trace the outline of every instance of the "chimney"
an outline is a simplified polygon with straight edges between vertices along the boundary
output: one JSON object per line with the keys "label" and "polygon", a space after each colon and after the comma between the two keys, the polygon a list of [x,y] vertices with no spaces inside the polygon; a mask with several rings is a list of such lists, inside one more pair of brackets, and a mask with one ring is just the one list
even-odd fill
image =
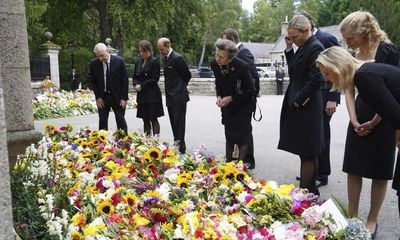
{"label": "chimney", "polygon": [[288,22],[288,16],[286,16],[285,19],[285,21],[281,23],[281,35],[285,35],[284,36],[287,34]]}

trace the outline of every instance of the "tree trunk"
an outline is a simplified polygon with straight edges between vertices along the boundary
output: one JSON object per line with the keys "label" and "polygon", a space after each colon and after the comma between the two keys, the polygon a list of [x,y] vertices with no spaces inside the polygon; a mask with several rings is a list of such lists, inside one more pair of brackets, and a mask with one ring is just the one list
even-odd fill
{"label": "tree trunk", "polygon": [[111,23],[107,13],[107,0],[97,0],[97,3],[96,1],[95,6],[99,14],[100,26],[100,34],[101,42],[105,42],[106,37],[107,38],[109,38],[113,39],[112,34],[112,32]]}
{"label": "tree trunk", "polygon": [[203,63],[205,53],[206,43],[206,38],[204,38],[203,43],[201,56],[200,58],[198,67],[201,67]]}

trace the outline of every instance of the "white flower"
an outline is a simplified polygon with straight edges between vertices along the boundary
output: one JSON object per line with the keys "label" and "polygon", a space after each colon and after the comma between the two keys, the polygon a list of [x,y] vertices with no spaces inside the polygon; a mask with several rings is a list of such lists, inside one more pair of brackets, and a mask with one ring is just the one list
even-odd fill
{"label": "white flower", "polygon": [[171,191],[171,189],[168,183],[164,182],[166,183],[164,183],[157,189],[158,191],[161,195],[161,199],[165,201],[168,201],[169,199],[169,195]]}

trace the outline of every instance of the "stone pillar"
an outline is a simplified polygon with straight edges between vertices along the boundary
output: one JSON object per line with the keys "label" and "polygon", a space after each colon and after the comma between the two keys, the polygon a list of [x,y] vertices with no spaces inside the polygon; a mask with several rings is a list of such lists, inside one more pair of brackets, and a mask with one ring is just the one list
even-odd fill
{"label": "stone pillar", "polygon": [[[0,76],[0,167],[0,180],[1,184],[0,191],[0,239],[13,239],[13,231],[12,208],[12,204],[10,184],[9,165],[7,150],[6,129],[5,116],[4,112],[3,89],[3,85],[1,75]],[[0,16],[2,16],[4,12],[0,6]]]}
{"label": "stone pillar", "polygon": [[3,83],[4,99],[8,149],[9,159],[11,164],[15,163],[16,156],[25,152],[25,148],[32,143],[37,141],[41,138],[41,134],[34,130],[34,121],[32,107],[32,95],[30,73],[27,33],[24,0],[1,0],[0,9],[0,33],[0,42],[2,45],[0,48],[1,68],[0,73]]}
{"label": "stone pillar", "polygon": [[45,57],[49,56],[50,64],[50,74],[51,74],[50,78],[55,86],[59,88],[60,87],[59,66],[58,55],[61,48],[60,46],[51,42],[52,34],[49,32],[45,32],[45,37],[47,38],[47,42],[43,44],[39,47],[41,55]]}
{"label": "stone pillar", "polygon": [[114,56],[118,55],[119,50],[116,49],[111,46],[111,42],[112,42],[111,38],[107,38],[106,37],[105,42],[107,46],[108,52],[112,55],[116,55]]}

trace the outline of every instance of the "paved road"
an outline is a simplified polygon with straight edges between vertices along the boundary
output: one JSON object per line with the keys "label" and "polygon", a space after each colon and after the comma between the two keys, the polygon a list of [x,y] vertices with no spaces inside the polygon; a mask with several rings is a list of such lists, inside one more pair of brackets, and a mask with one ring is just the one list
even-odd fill
{"label": "paved road", "polygon": [[[280,150],[276,148],[278,142],[280,110],[283,96],[268,96],[260,97],[259,102],[263,116],[262,122],[253,122],[253,131],[255,147],[256,167],[253,173],[256,177],[275,180],[280,184],[287,183],[296,183],[295,176],[299,174],[300,162],[297,156]],[[188,152],[204,143],[210,152],[217,154],[223,154],[225,150],[223,128],[220,122],[220,113],[215,104],[215,97],[207,96],[192,96],[188,106],[187,115],[186,140]],[[321,196],[326,199],[334,196],[343,202],[347,203],[346,175],[341,171],[348,120],[347,111],[343,103],[338,109],[331,121],[332,134],[331,145],[331,152],[332,174],[329,179],[328,186],[320,188]],[[394,190],[389,187],[387,191],[386,198],[380,214],[378,239],[390,240],[399,239],[400,235],[400,224],[397,207],[397,197]],[[94,115],[38,121],[35,122],[35,128],[43,132],[43,124],[50,123],[60,125],[68,123],[72,124],[76,129],[85,126],[97,129],[98,123],[98,116]],[[360,203],[360,218],[365,221],[369,208],[369,198],[370,180],[365,180]],[[136,110],[128,110],[127,117],[129,132],[134,131],[143,132],[142,120],[136,118]],[[167,141],[173,140],[167,114],[160,119],[161,131],[161,138]],[[116,129],[114,117],[111,113],[109,123],[111,129]]]}

